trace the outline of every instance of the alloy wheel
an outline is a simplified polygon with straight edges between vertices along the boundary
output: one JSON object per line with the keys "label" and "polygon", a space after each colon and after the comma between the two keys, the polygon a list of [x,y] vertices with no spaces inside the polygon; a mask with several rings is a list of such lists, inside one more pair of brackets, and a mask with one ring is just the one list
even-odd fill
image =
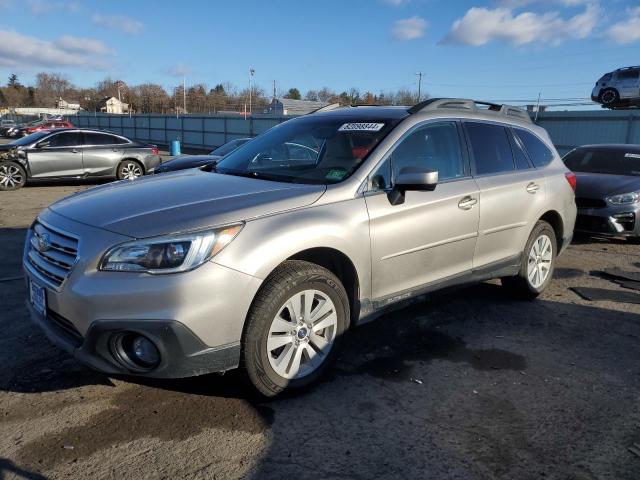
{"label": "alloy wheel", "polygon": [[134,180],[142,175],[142,169],[136,164],[132,163],[128,163],[121,169],[122,178],[129,180]]}
{"label": "alloy wheel", "polygon": [[11,188],[15,187],[23,182],[23,176],[19,169],[15,166],[11,165],[5,166],[0,167],[0,185]]}
{"label": "alloy wheel", "polygon": [[542,234],[533,243],[528,256],[527,276],[531,286],[537,289],[543,285],[547,279],[551,270],[553,255],[553,249],[551,240],[549,236]]}
{"label": "alloy wheel", "polygon": [[269,331],[266,347],[270,364],[274,371],[282,377],[290,380],[300,378],[308,375],[317,369],[325,360],[333,345],[336,335],[338,324],[338,319],[334,302],[324,293],[317,290],[305,290],[290,297],[280,309],[272,321]]}

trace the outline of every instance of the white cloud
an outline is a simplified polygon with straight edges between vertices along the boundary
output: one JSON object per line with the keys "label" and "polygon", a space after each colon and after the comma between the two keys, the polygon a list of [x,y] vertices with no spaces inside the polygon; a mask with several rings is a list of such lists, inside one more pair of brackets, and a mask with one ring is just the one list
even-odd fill
{"label": "white cloud", "polygon": [[462,18],[455,21],[450,31],[440,43],[476,46],[484,45],[492,41],[503,41],[518,46],[532,43],[557,45],[568,39],[581,39],[587,37],[593,30],[597,24],[600,13],[599,5],[591,3],[586,6],[584,11],[566,19],[561,17],[559,13],[554,11],[544,13],[524,12],[515,15],[512,9],[501,7],[493,9],[474,7],[468,10]]}
{"label": "white cloud", "polygon": [[409,3],[412,0],[384,0],[385,3],[395,6],[401,6]]}
{"label": "white cloud", "polygon": [[391,33],[394,38],[401,40],[411,40],[419,38],[423,36],[428,25],[428,22],[422,18],[417,16],[414,16],[409,18],[396,21],[391,29]]}
{"label": "white cloud", "polygon": [[186,65],[179,63],[168,68],[167,71],[168,74],[175,77],[182,77],[190,74],[191,72],[191,68]]}
{"label": "white cloud", "polygon": [[0,30],[0,65],[11,67],[69,67],[103,69],[108,68],[108,59],[113,55],[113,51],[105,46],[102,42],[93,39],[68,36],[63,36],[53,41],[44,40],[31,36],[23,35],[13,31]]}
{"label": "white cloud", "polygon": [[92,17],[92,24],[100,26],[110,29],[120,31],[124,33],[133,35],[141,33],[143,31],[144,27],[143,23],[125,15],[110,15],[94,14]]}
{"label": "white cloud", "polygon": [[626,19],[611,26],[607,31],[607,36],[613,41],[619,44],[628,44],[640,41],[640,7],[627,9]]}

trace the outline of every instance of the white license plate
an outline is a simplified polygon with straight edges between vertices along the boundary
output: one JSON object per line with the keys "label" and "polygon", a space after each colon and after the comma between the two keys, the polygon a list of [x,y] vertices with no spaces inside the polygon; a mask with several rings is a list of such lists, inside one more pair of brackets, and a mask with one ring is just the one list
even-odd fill
{"label": "white license plate", "polygon": [[33,282],[30,282],[30,301],[33,306],[37,311],[43,315],[47,314],[46,313],[46,290]]}

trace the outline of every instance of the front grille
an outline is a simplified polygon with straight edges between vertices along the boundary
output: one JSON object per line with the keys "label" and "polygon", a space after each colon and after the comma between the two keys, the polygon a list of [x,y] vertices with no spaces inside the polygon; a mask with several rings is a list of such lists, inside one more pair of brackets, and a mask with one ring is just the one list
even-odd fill
{"label": "front grille", "polygon": [[60,286],[68,276],[76,262],[78,250],[78,239],[70,235],[36,221],[31,230],[29,236],[29,248],[27,254],[27,258],[30,266],[49,282],[56,287]]}
{"label": "front grille", "polygon": [[596,216],[582,215],[578,215],[576,219],[575,228],[576,230],[592,232],[609,233],[616,233],[616,231],[611,224],[606,218]]}
{"label": "front grille", "polygon": [[80,346],[83,342],[83,337],[73,324],[68,320],[55,312],[49,309],[47,312],[47,319],[63,333],[72,343],[76,348]]}
{"label": "front grille", "polygon": [[575,201],[578,208],[604,208],[607,206],[606,201],[602,199],[598,199],[581,197],[576,197]]}

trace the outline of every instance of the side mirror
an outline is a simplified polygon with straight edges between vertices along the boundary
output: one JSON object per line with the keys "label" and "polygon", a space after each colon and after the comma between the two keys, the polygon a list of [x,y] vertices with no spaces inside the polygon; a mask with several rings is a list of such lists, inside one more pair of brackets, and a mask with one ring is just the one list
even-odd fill
{"label": "side mirror", "polygon": [[424,169],[413,167],[403,167],[394,180],[394,186],[388,195],[389,200],[392,205],[398,205],[404,203],[406,191],[434,191],[438,182],[438,172],[433,170]]}

